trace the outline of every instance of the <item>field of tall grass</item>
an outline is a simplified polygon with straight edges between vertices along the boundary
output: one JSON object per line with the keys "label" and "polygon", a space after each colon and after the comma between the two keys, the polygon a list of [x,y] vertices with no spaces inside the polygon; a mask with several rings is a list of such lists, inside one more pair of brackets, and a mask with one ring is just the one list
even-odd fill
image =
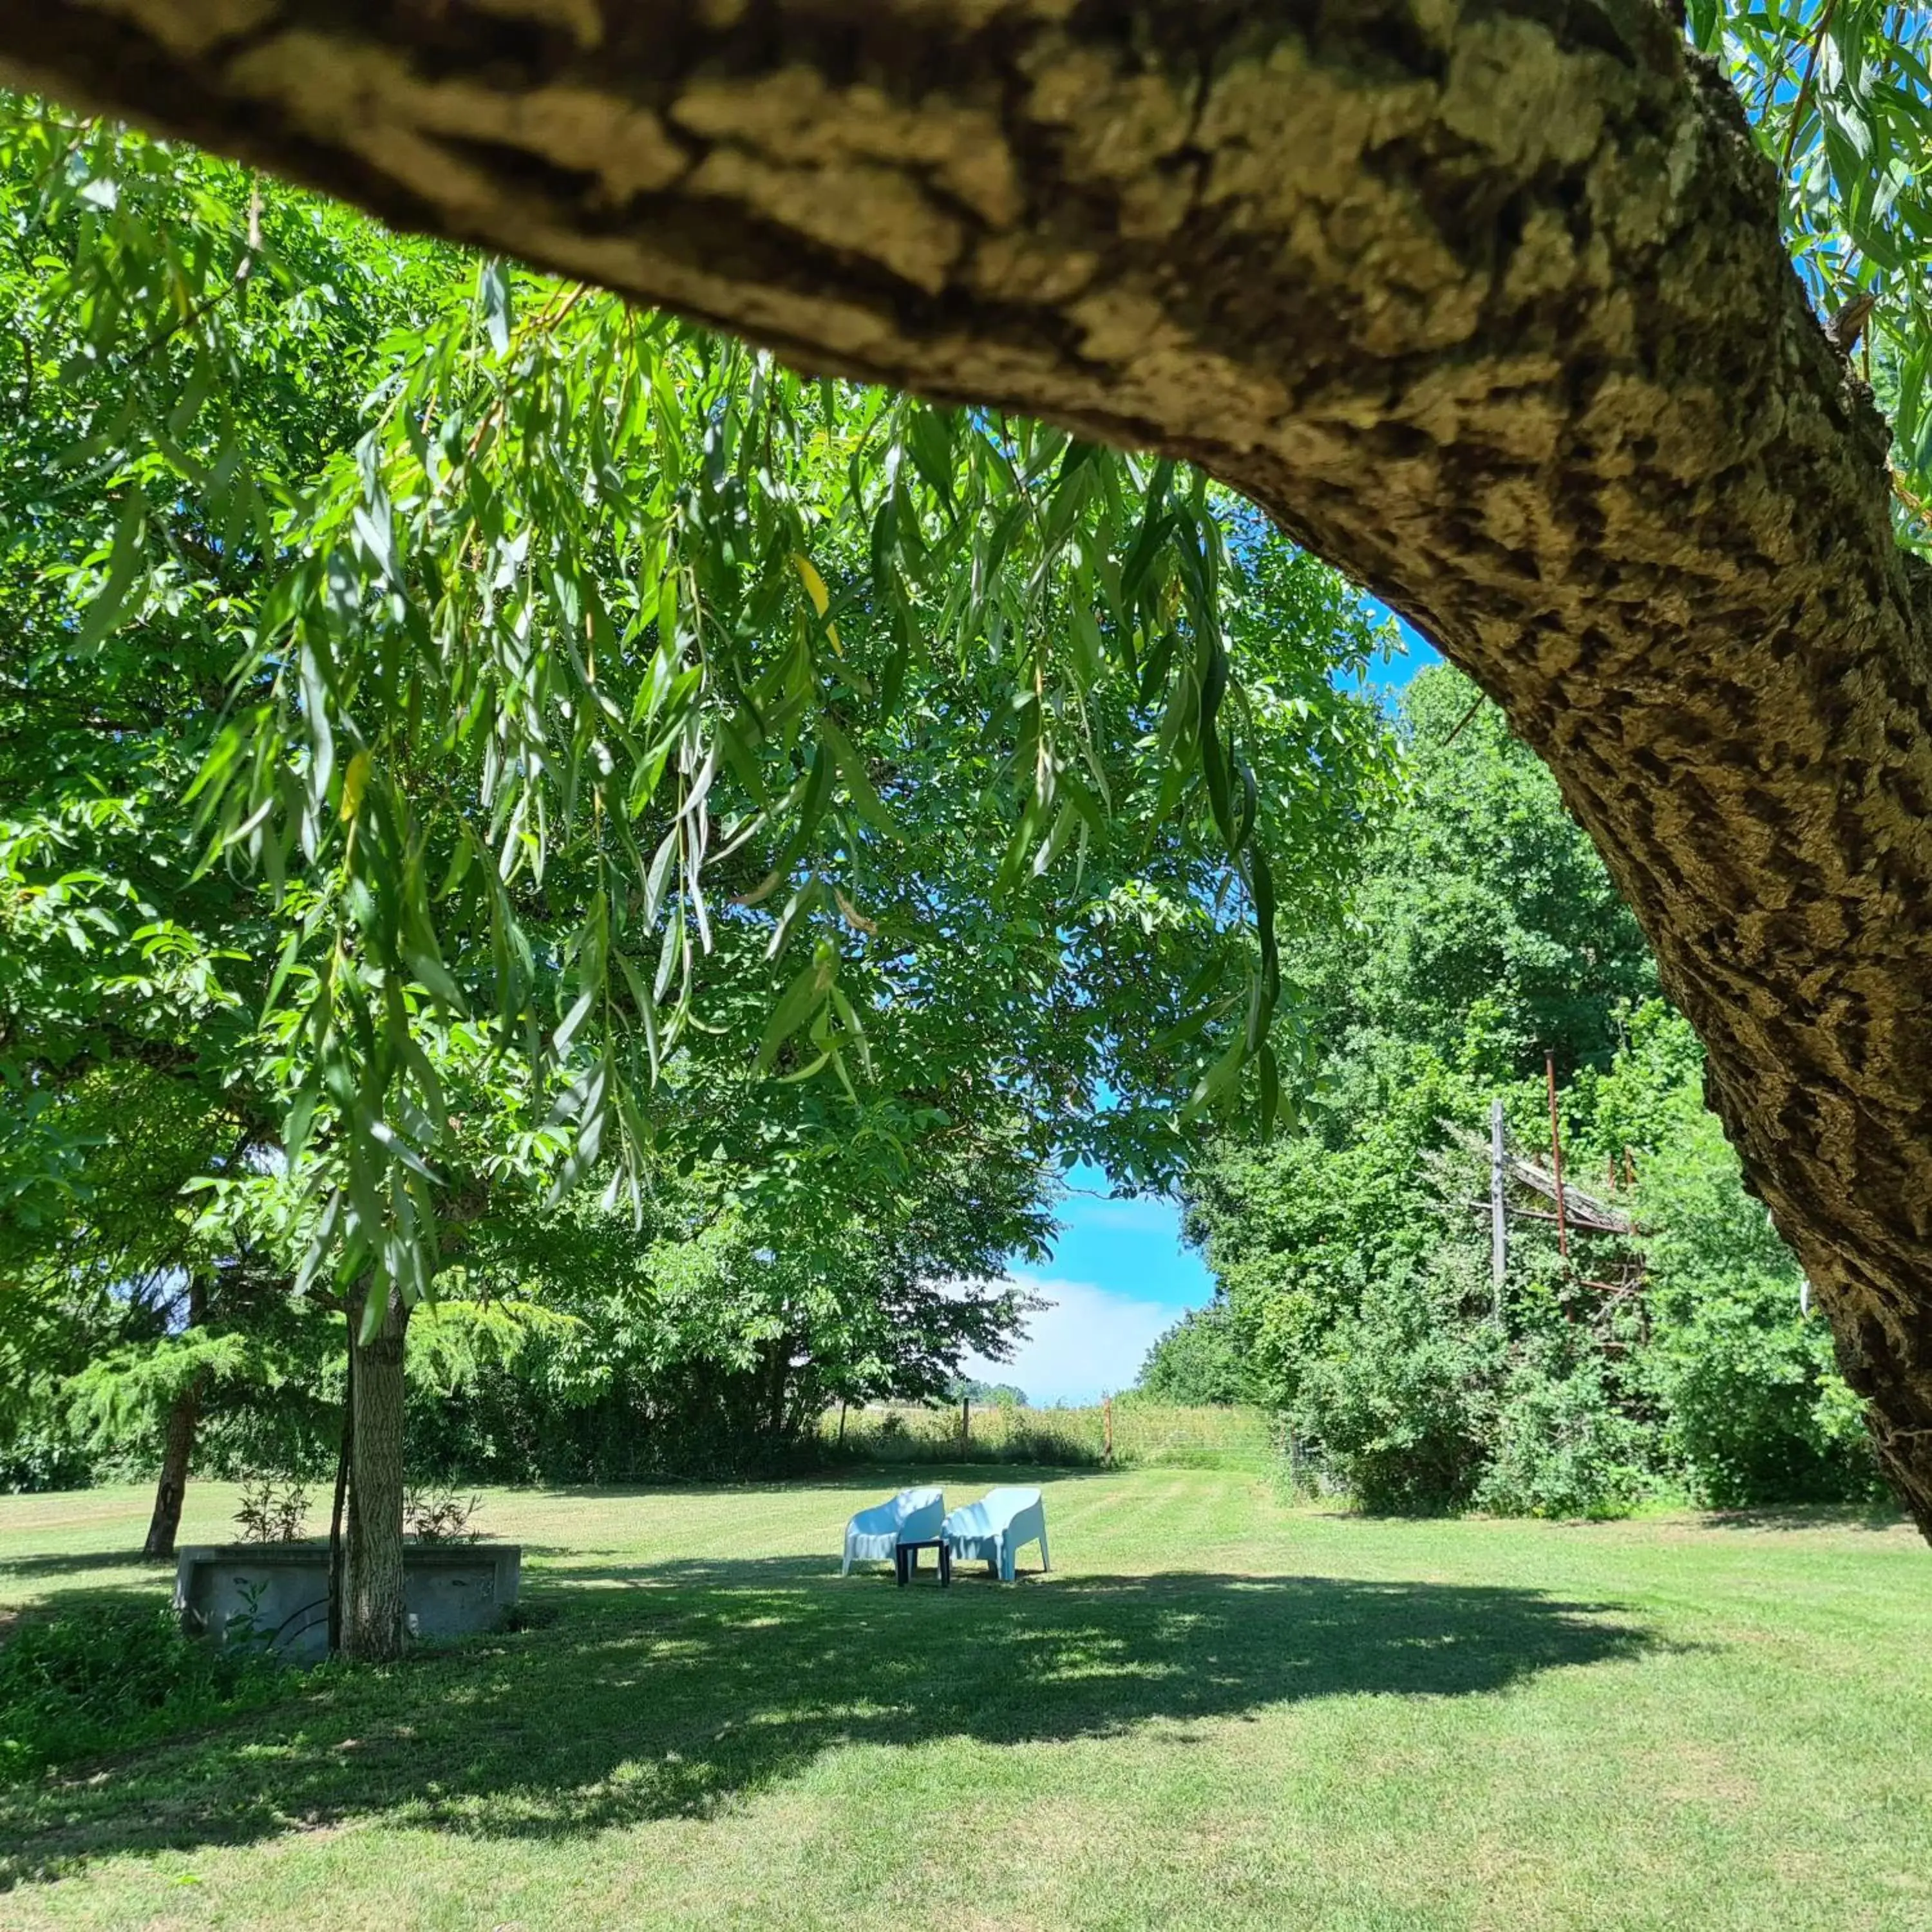
{"label": "field of tall grass", "polygon": [[894,1462],[1022,1462],[1064,1467],[1138,1466],[1258,1466],[1277,1454],[1276,1426],[1269,1414],[1258,1408],[1168,1406],[1125,1399],[1092,1406],[1042,1408],[991,1405],[878,1405],[828,1412],[820,1420],[819,1437],[828,1457]]}

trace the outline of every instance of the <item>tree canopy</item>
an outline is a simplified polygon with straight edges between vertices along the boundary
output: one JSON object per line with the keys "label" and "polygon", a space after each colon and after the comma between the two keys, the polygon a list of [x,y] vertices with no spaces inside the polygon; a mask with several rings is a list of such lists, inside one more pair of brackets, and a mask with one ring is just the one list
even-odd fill
{"label": "tree canopy", "polygon": [[[478,1388],[516,1353],[562,1407],[627,1416],[645,1440],[706,1413],[759,1442],[794,1438],[825,1401],[938,1392],[969,1349],[998,1358],[1022,1310],[988,1276],[1043,1239],[1054,1160],[1090,1155],[1128,1180],[1166,1178],[1208,1118],[1294,1102],[1300,1036],[1277,1003],[1282,939],[1327,922],[1391,768],[1384,723],[1352,684],[1384,634],[1342,582],[1195,471],[1123,458],[998,412],[956,413],[788,373],[768,358],[586,290],[404,237],[223,162],[18,99],[0,122],[14,249],[1,286],[28,404],[0,438],[8,584],[26,622],[0,697],[0,946],[10,1235],[33,1279],[9,1315],[16,1433],[53,1400],[110,1443],[166,1426],[176,1508],[194,1431],[252,1402],[320,1435],[352,1322],[351,1571],[401,1493],[404,1385]],[[152,1183],[124,1184],[149,1143]]]}
{"label": "tree canopy", "polygon": [[[1381,752],[1373,714],[1330,683],[1370,648],[1372,632],[1333,579],[1187,472],[1120,459],[1026,422],[946,411],[793,376],[766,358],[574,288],[401,240],[228,166],[17,104],[8,142],[20,242],[11,290],[34,404],[10,464],[16,578],[37,618],[14,698],[38,814],[22,826],[19,1012],[40,1054],[70,1060],[122,1010],[162,1028],[158,960],[202,1056],[234,1065],[208,1024],[251,1033],[255,1088],[287,1102],[286,1157],[318,1150],[317,1257],[428,1286],[451,1081],[512,1048],[527,1072],[520,1158],[566,1180],[606,1156],[634,1200],[653,1151],[727,1142],[749,1167],[770,1168],[814,1109],[890,1144],[926,1096],[979,1082],[1131,1174],[1172,1166],[1177,1118],[1227,1097],[1251,1060],[1273,1111],[1276,934],[1330,897]],[[140,877],[172,843],[180,874],[162,919]],[[747,1071],[832,1091],[778,1106]],[[200,814],[194,848],[165,820],[186,793]],[[148,970],[104,970],[116,948]]]}

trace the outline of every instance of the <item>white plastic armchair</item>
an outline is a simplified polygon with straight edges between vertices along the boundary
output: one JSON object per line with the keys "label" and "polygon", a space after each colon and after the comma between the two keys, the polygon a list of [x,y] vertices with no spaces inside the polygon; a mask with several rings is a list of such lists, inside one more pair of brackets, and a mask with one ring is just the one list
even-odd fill
{"label": "white plastic armchair", "polygon": [[946,1514],[943,1490],[936,1487],[902,1490],[896,1497],[853,1515],[846,1527],[841,1576],[848,1574],[854,1560],[896,1560],[900,1542],[931,1542],[939,1539]]}
{"label": "white plastic armchair", "polygon": [[952,1561],[982,1558],[1004,1582],[1014,1581],[1016,1552],[1028,1542],[1038,1543],[1042,1571],[1051,1570],[1042,1494],[1037,1488],[1011,1486],[994,1489],[978,1502],[954,1510],[945,1519],[940,1533]]}

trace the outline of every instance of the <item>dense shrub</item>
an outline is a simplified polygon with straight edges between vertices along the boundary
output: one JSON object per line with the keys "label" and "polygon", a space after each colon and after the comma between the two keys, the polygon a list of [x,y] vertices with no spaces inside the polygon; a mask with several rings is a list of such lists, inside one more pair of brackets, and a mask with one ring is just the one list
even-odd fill
{"label": "dense shrub", "polygon": [[188,1637],[171,1609],[115,1607],[69,1612],[42,1621],[26,1621],[0,1647],[0,1776],[13,1778],[119,1750],[272,1700],[286,1684],[289,1674],[248,1645],[215,1646]]}
{"label": "dense shrub", "polygon": [[0,1447],[0,1493],[29,1493],[86,1487],[101,1477],[100,1460],[73,1431],[52,1422],[44,1426],[38,1424],[16,1429]]}
{"label": "dense shrub", "polygon": [[[1218,1278],[1214,1307],[1170,1334],[1150,1357],[1148,1378],[1238,1376],[1290,1426],[1297,1463],[1375,1509],[1438,1510],[1465,1505],[1551,1516],[1614,1514],[1657,1492],[1720,1504],[1861,1497],[1875,1480],[1856,1400],[1834,1368],[1828,1330],[1703,1099],[1703,1052],[1690,1026],[1661,1000],[1642,936],[1545,770],[1456,673],[1439,666],[1416,677],[1401,700],[1408,756],[1401,795],[1369,826],[1352,920],[1292,941],[1284,960],[1302,1003],[1300,1114],[1294,1131],[1269,1143],[1228,1136],[1187,1178],[1188,1228]],[[1514,1172],[1506,1272],[1498,1294],[1490,1276],[1486,1220],[1490,1108],[1500,1101],[1511,1151],[1549,1161],[1551,1066],[1569,1181],[1606,1199],[1630,1227],[1571,1228],[1560,1252],[1546,1190]]]}
{"label": "dense shrub", "polygon": [[1646,1164],[1638,1197],[1649,1232],[1646,1244],[1656,1331],[1644,1364],[1659,1408],[1667,1419],[1666,1438],[1694,1495],[1713,1505],[1862,1498],[1876,1492],[1879,1479],[1858,1403],[1837,1372],[1829,1330],[1816,1311],[1806,1312],[1801,1269],[1772,1227],[1764,1207],[1744,1192],[1738,1160],[1712,1116],[1685,1104],[1673,1131]]}
{"label": "dense shrub", "polygon": [[1662,1325],[1648,1365],[1668,1423],[1667,1438],[1697,1499],[1718,1507],[1796,1501],[1859,1499],[1880,1493],[1880,1480],[1858,1402],[1837,1375],[1829,1334],[1821,1321],[1802,1314],[1790,1282],[1748,1274],[1684,1299]]}
{"label": "dense shrub", "polygon": [[1462,1282],[1447,1277],[1402,1276],[1370,1286],[1358,1311],[1336,1324],[1301,1376],[1291,1411],[1298,1433],[1320,1444],[1325,1461],[1366,1510],[1429,1514],[1454,1509],[1468,1502],[1483,1472],[1490,1403],[1486,1388],[1498,1338],[1461,1318]]}
{"label": "dense shrub", "polygon": [[590,1395],[558,1390],[548,1372],[554,1350],[539,1344],[520,1363],[482,1365],[458,1389],[413,1390],[409,1448],[412,1474],[430,1484],[601,1484],[772,1474],[800,1466],[799,1439],[762,1426],[754,1377],[698,1365],[682,1376],[654,1375],[620,1359]]}
{"label": "dense shrub", "polygon": [[1525,1353],[1513,1364],[1499,1394],[1487,1468],[1474,1494],[1478,1506],[1497,1514],[1566,1518],[1622,1516],[1658,1486],[1655,1430],[1624,1412],[1601,1360],[1588,1355],[1566,1369],[1538,1348]]}
{"label": "dense shrub", "polygon": [[[1700,1100],[1701,1056],[1685,1023],[1655,1004],[1628,1016],[1624,1044],[1564,1097],[1575,1166],[1636,1218],[1634,1239],[1574,1234],[1563,1258],[1546,1221],[1514,1215],[1499,1322],[1483,1228],[1462,1204],[1486,1190],[1486,1177],[1426,1150],[1444,1113],[1478,1112],[1440,1066],[1385,1094],[1384,1112],[1336,1146],[1311,1133],[1281,1149],[1232,1154],[1207,1176],[1194,1209],[1224,1280],[1213,1324],[1242,1350],[1241,1370],[1290,1424],[1300,1449],[1366,1509],[1433,1512],[1472,1504],[1500,1513],[1574,1517],[1618,1514],[1660,1492],[1712,1504],[1863,1499],[1880,1489],[1858,1402],[1835,1370],[1829,1328],[1808,1302],[1802,1270],[1743,1184],[1736,1157]],[[1547,1104],[1540,1091],[1517,1090],[1510,1098],[1514,1144],[1535,1146],[1528,1124]],[[1597,1178],[1640,1132],[1634,1186]]]}

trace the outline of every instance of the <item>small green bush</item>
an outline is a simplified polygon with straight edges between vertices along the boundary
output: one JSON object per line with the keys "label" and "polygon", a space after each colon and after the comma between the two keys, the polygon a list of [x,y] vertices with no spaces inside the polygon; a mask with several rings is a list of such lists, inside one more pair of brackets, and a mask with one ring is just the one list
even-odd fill
{"label": "small green bush", "polygon": [[1492,1459],[1474,1496],[1476,1505],[1498,1514],[1600,1520],[1623,1516],[1657,1490],[1655,1431],[1619,1409],[1600,1360],[1588,1355],[1568,1369],[1530,1357],[1514,1364],[1504,1384],[1497,1416]]}
{"label": "small green bush", "polygon": [[172,1610],[158,1606],[136,1610],[118,1607],[76,1612],[22,1624],[0,1648],[0,1778],[10,1779],[130,1747],[271,1701],[286,1684],[290,1672],[254,1649],[200,1643],[184,1634]]}
{"label": "small green bush", "polygon": [[1485,1466],[1492,1405],[1486,1386],[1498,1342],[1493,1333],[1461,1321],[1460,1282],[1444,1279],[1402,1273],[1368,1286],[1358,1313],[1336,1324],[1316,1357],[1305,1366],[1290,1418],[1299,1436],[1320,1443],[1323,1462],[1369,1514],[1439,1514],[1468,1505]]}
{"label": "small green bush", "polygon": [[262,1544],[292,1543],[302,1538],[309,1499],[308,1487],[298,1478],[284,1480],[269,1473],[252,1472],[244,1474],[242,1501],[235,1519],[244,1542]]}

